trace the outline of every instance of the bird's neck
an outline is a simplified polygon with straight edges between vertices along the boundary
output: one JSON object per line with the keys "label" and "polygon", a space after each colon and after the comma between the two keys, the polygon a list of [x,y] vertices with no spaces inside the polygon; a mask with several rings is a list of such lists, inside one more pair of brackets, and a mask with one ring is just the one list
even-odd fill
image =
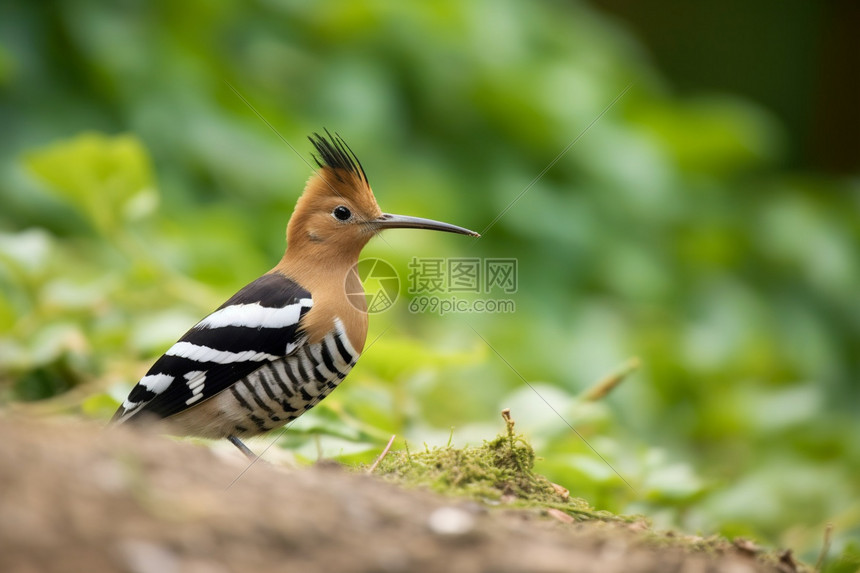
{"label": "bird's neck", "polygon": [[353,347],[361,352],[365,343],[368,324],[364,291],[357,272],[358,257],[330,256],[323,256],[319,253],[295,253],[288,248],[281,261],[272,271],[282,273],[312,294],[313,306],[303,320],[305,330],[311,343],[318,342],[334,328],[334,319],[340,319],[343,323],[347,334]]}

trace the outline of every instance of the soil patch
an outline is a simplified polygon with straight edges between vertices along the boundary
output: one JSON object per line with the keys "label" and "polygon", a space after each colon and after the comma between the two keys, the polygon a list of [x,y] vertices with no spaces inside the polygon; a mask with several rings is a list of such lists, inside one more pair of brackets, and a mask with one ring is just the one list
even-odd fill
{"label": "soil patch", "polygon": [[794,563],[763,560],[756,548],[744,544],[657,536],[642,522],[566,519],[566,513],[553,509],[507,509],[404,487],[328,464],[288,470],[265,462],[256,463],[233,483],[248,464],[242,456],[125,428],[110,431],[77,422],[32,422],[6,418],[0,420],[0,568],[5,573],[89,572],[126,571],[134,573],[319,572],[554,572],[559,571],[646,572],[723,572],[790,571]]}

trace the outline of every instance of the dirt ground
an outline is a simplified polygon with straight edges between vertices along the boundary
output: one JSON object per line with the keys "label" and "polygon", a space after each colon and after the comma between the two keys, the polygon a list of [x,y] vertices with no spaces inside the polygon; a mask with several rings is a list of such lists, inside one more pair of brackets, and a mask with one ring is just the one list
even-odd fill
{"label": "dirt ground", "polygon": [[267,463],[257,463],[230,485],[248,464],[239,454],[123,429],[109,431],[75,422],[29,423],[0,418],[0,570],[4,573],[99,572],[122,571],[134,573],[321,572],[554,572],[559,571],[729,573],[795,570],[790,557],[769,564],[752,557],[754,550],[741,544],[681,544],[659,537],[641,524],[614,524],[603,522],[567,522],[546,512],[488,508],[473,502],[441,497],[428,492],[403,489],[374,477],[347,471],[333,464],[290,470]]}

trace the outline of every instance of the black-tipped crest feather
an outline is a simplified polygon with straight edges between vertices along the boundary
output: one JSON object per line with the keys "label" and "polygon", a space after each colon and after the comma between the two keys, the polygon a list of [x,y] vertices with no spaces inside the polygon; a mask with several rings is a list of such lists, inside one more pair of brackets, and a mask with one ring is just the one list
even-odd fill
{"label": "black-tipped crest feather", "polygon": [[326,137],[316,132],[308,138],[315,148],[319,155],[312,156],[319,167],[327,167],[335,169],[343,169],[356,175],[366,183],[368,183],[363,167],[355,154],[342,138],[337,133],[333,135],[325,128]]}

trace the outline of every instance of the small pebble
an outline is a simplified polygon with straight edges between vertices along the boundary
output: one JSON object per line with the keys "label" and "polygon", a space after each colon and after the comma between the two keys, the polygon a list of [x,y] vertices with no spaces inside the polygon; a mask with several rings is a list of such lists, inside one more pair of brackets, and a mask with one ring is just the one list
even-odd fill
{"label": "small pebble", "polygon": [[558,484],[550,483],[550,484],[558,495],[564,500],[567,501],[570,496],[569,490]]}
{"label": "small pebble", "polygon": [[548,508],[546,511],[548,515],[564,523],[574,523],[574,518],[570,515],[562,511],[555,508]]}
{"label": "small pebble", "polygon": [[451,507],[443,507],[434,511],[428,518],[428,525],[431,530],[438,535],[451,536],[458,536],[466,534],[472,531],[475,526],[475,519],[470,513],[462,509]]}
{"label": "small pebble", "polygon": [[134,573],[173,573],[179,570],[179,563],[175,554],[168,549],[157,544],[142,540],[125,540],[120,542],[119,548],[127,569]]}

